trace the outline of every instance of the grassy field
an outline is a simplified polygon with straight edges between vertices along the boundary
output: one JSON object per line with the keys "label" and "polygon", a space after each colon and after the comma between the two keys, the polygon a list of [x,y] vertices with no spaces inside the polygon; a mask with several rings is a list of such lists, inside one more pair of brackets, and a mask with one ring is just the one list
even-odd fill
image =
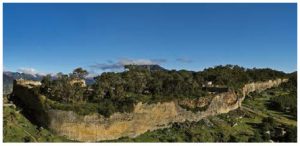
{"label": "grassy field", "polygon": [[[273,110],[269,108],[268,108],[267,104],[268,105],[270,101],[270,98],[274,96],[278,96],[288,94],[288,92],[280,90],[274,89],[270,89],[270,90],[263,92],[260,94],[256,94],[252,96],[254,97],[248,98],[243,102],[243,109],[253,113],[257,115],[259,117],[272,117],[278,122],[287,125],[297,126],[297,120],[291,116],[282,112]],[[272,95],[269,94],[273,93],[272,94]]]}

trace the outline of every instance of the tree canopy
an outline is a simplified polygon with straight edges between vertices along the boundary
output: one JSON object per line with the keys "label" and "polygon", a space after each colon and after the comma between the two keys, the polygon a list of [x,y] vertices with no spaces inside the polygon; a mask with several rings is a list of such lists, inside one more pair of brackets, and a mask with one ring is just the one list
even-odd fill
{"label": "tree canopy", "polygon": [[[87,71],[81,68],[76,68],[70,75],[58,73],[55,80],[49,76],[45,76],[42,81],[41,92],[54,100],[66,103],[88,102],[109,105],[115,111],[122,109],[132,109],[130,108],[124,108],[124,105],[128,107],[132,107],[132,104],[140,101],[144,102],[163,101],[185,98],[198,98],[207,95],[208,91],[203,88],[207,82],[212,82],[212,86],[217,88],[221,86],[237,90],[245,84],[250,82],[259,81],[264,81],[272,79],[287,77],[288,75],[283,72],[277,71],[270,69],[248,69],[235,65],[225,65],[208,68],[198,72],[193,71],[181,70],[178,71],[174,70],[157,69],[151,70],[151,68],[141,67],[127,66],[128,69],[123,72],[105,72],[94,78],[95,83],[86,87],[77,82],[74,84],[69,84],[75,79],[84,79],[88,73]],[[112,113],[106,109],[98,109],[103,113],[105,112]],[[124,101],[123,105],[117,104]]]}

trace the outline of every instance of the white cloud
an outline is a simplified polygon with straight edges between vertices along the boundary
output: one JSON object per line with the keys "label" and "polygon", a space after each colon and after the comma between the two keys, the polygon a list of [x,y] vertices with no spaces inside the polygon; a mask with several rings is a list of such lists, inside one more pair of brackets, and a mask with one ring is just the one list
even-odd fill
{"label": "white cloud", "polygon": [[85,77],[86,79],[93,78],[101,74],[99,73],[94,72],[96,71],[90,70],[92,71],[88,71],[88,75]]}
{"label": "white cloud", "polygon": [[47,75],[44,73],[38,72],[36,69],[32,68],[26,68],[22,67],[24,68],[19,68],[17,71],[22,73],[29,74],[34,76],[39,75]]}

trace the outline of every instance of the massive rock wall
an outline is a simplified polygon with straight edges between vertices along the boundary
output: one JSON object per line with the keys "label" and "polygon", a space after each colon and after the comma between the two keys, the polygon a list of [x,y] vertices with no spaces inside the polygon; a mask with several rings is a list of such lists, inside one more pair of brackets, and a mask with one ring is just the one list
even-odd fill
{"label": "massive rock wall", "polygon": [[59,135],[64,135],[71,139],[81,141],[96,141],[117,139],[121,137],[135,137],[145,132],[167,127],[175,122],[194,121],[198,121],[205,117],[230,112],[228,111],[234,110],[241,106],[241,104],[247,94],[254,91],[258,91],[259,92],[278,85],[288,80],[286,79],[279,79],[275,80],[272,80],[265,82],[250,83],[245,85],[241,90],[242,94],[238,94],[232,91],[218,94],[212,97],[210,102],[206,110],[194,113],[183,108],[182,109],[179,102],[175,101],[153,104],[148,104],[138,103],[135,107],[134,112],[130,113],[115,113],[109,118],[105,118],[99,114],[95,114],[83,116],[80,116],[71,111],[49,110],[48,114],[50,121],[49,128]]}
{"label": "massive rock wall", "polygon": [[47,122],[51,121],[48,118],[47,113],[45,102],[47,98],[45,96],[38,94],[38,91],[33,87],[41,85],[40,84],[40,82],[21,80],[14,80],[13,91],[11,97],[15,104],[23,108],[23,112],[28,119],[35,124],[39,126],[46,127],[48,127],[49,123]]}
{"label": "massive rock wall", "polygon": [[[40,95],[34,91],[34,86],[31,82],[29,83],[22,81],[15,81],[13,94],[15,101],[22,105],[29,116],[39,125],[47,128],[59,135],[63,135],[73,140],[82,141],[96,141],[117,139],[121,137],[135,137],[146,132],[171,126],[171,124],[175,122],[194,121],[198,121],[203,118],[210,116],[228,112],[236,109],[241,106],[241,104],[247,94],[254,91],[258,91],[259,92],[278,85],[288,80],[286,79],[278,79],[276,80],[272,80],[265,82],[259,82],[246,84],[241,90],[241,93],[237,94],[235,91],[230,91],[214,95],[208,98],[203,97],[196,100],[186,101],[175,101],[152,104],[148,104],[138,103],[135,107],[133,113],[116,113],[108,118],[104,118],[103,116],[96,113],[94,114],[83,116],[71,111],[66,111],[51,109],[47,109],[45,101],[47,101],[47,97]],[[187,104],[201,107],[206,106],[205,110],[203,110],[196,112],[189,111],[181,107],[182,104]],[[210,99],[208,103],[206,99]]]}

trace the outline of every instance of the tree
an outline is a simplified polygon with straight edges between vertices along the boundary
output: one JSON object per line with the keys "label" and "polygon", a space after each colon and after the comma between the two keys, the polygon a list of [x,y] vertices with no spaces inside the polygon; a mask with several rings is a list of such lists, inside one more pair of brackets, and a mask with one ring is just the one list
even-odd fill
{"label": "tree", "polygon": [[84,77],[88,75],[88,72],[80,67],[75,69],[74,68],[72,75],[77,78],[83,79]]}
{"label": "tree", "polygon": [[274,119],[270,117],[266,117],[268,118],[264,118],[262,121],[261,126],[261,131],[262,137],[265,141],[269,141],[272,137],[275,137],[275,129],[277,126],[277,125]]}
{"label": "tree", "polygon": [[149,82],[148,83],[148,87],[150,92],[154,95],[161,95],[164,90],[163,89],[164,80],[165,80],[167,75],[166,72],[162,71],[158,71],[151,73],[151,77]]}
{"label": "tree", "polygon": [[62,73],[58,73],[57,76],[58,77],[54,80],[49,79],[52,77],[48,76],[44,77],[42,81],[41,91],[49,96],[49,98],[59,101],[65,102],[68,103],[75,103],[79,101],[83,101],[83,97],[86,90],[82,85],[81,82],[71,84],[72,78]]}
{"label": "tree", "polygon": [[100,76],[98,76],[93,79],[95,79],[95,83],[92,88],[93,88],[94,92],[93,95],[95,100],[100,100],[103,98],[109,98],[113,99],[118,98],[123,98],[125,97],[124,86],[124,81],[118,73],[104,73]]}
{"label": "tree", "polygon": [[73,98],[73,102],[79,102],[77,101],[83,102],[84,98],[83,100],[84,96],[85,88],[81,86],[83,85],[80,83],[74,83],[72,86],[73,95],[71,95]]}
{"label": "tree", "polygon": [[286,130],[286,134],[284,135],[283,140],[285,142],[297,142],[297,127],[293,126],[287,126]]}
{"label": "tree", "polygon": [[51,75],[47,74],[49,75],[44,76],[41,82],[41,85],[42,83],[40,90],[41,88],[41,93],[47,95],[49,95],[49,93],[52,87],[50,86],[52,86]]}
{"label": "tree", "polygon": [[130,70],[125,72],[121,74],[121,77],[124,81],[124,87],[127,92],[130,92],[138,94],[143,94],[146,89],[147,91],[147,87],[149,83],[151,77],[150,72],[149,70],[143,69],[130,69]]}

